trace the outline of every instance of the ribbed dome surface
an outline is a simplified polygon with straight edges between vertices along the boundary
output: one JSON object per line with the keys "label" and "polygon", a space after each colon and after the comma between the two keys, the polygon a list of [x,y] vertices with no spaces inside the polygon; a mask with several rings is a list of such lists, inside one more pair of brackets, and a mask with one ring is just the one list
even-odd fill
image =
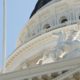
{"label": "ribbed dome surface", "polygon": [[30,17],[30,18],[42,7],[49,2],[53,0],[38,0],[34,9],[32,12],[31,16]]}

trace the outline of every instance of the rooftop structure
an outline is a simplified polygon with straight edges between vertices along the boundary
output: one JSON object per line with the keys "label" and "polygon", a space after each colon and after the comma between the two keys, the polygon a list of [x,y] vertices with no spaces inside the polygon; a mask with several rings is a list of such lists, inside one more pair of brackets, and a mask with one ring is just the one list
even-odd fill
{"label": "rooftop structure", "polygon": [[71,1],[65,0],[38,0],[36,6],[31,15],[31,17],[28,23],[23,29],[21,32],[19,37],[18,37],[16,49],[13,53],[8,59],[6,63],[6,74],[4,74],[0,75],[0,80],[80,80],[80,0],[69,0]]}
{"label": "rooftop structure", "polygon": [[31,16],[29,17],[31,17],[42,7],[51,1],[53,0],[38,0],[34,9],[32,12]]}

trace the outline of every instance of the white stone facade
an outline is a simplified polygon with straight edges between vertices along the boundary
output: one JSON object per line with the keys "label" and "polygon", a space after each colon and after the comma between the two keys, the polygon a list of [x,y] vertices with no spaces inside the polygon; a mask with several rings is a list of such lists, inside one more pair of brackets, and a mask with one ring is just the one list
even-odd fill
{"label": "white stone facade", "polygon": [[[80,2],[79,0],[75,1],[77,0],[70,0],[70,2],[66,0],[62,0],[58,2],[57,2],[54,4],[51,3],[51,6],[50,4],[47,6],[38,11],[32,18],[33,19],[30,19],[27,25],[21,33],[19,38],[18,41],[17,46],[18,46],[24,43],[25,42],[30,40],[46,32],[44,28],[46,24],[48,24],[52,27],[51,28],[50,30],[57,29],[55,28],[61,27],[65,25],[72,24],[78,22],[80,19],[79,20],[80,16],[80,8],[79,4],[80,6]],[[61,21],[65,19],[67,19],[66,23],[62,24],[61,22],[63,22]]]}
{"label": "white stone facade", "polygon": [[[8,59],[6,65],[6,72],[12,72],[12,74],[8,73],[1,76],[0,75],[0,80],[80,80],[80,0],[57,0],[53,0],[47,4],[40,9],[29,21],[28,23],[22,31],[17,41],[17,47],[15,51],[13,53]],[[17,72],[13,72],[11,71],[15,71]]]}

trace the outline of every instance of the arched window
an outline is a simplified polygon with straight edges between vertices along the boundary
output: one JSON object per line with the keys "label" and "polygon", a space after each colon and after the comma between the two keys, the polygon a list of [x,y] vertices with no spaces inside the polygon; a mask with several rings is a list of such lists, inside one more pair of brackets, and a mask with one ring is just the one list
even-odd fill
{"label": "arched window", "polygon": [[63,15],[60,19],[60,23],[64,23],[68,21],[68,19],[64,16]]}
{"label": "arched window", "polygon": [[51,26],[49,24],[45,24],[47,25],[44,25],[44,29],[49,29]]}

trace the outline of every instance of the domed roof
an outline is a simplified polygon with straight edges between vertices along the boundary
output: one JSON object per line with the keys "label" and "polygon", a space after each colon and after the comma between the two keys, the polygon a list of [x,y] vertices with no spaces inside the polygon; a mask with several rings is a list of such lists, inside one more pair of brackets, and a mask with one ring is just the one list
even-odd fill
{"label": "domed roof", "polygon": [[38,0],[34,9],[31,14],[30,18],[42,7],[49,2],[53,0]]}

